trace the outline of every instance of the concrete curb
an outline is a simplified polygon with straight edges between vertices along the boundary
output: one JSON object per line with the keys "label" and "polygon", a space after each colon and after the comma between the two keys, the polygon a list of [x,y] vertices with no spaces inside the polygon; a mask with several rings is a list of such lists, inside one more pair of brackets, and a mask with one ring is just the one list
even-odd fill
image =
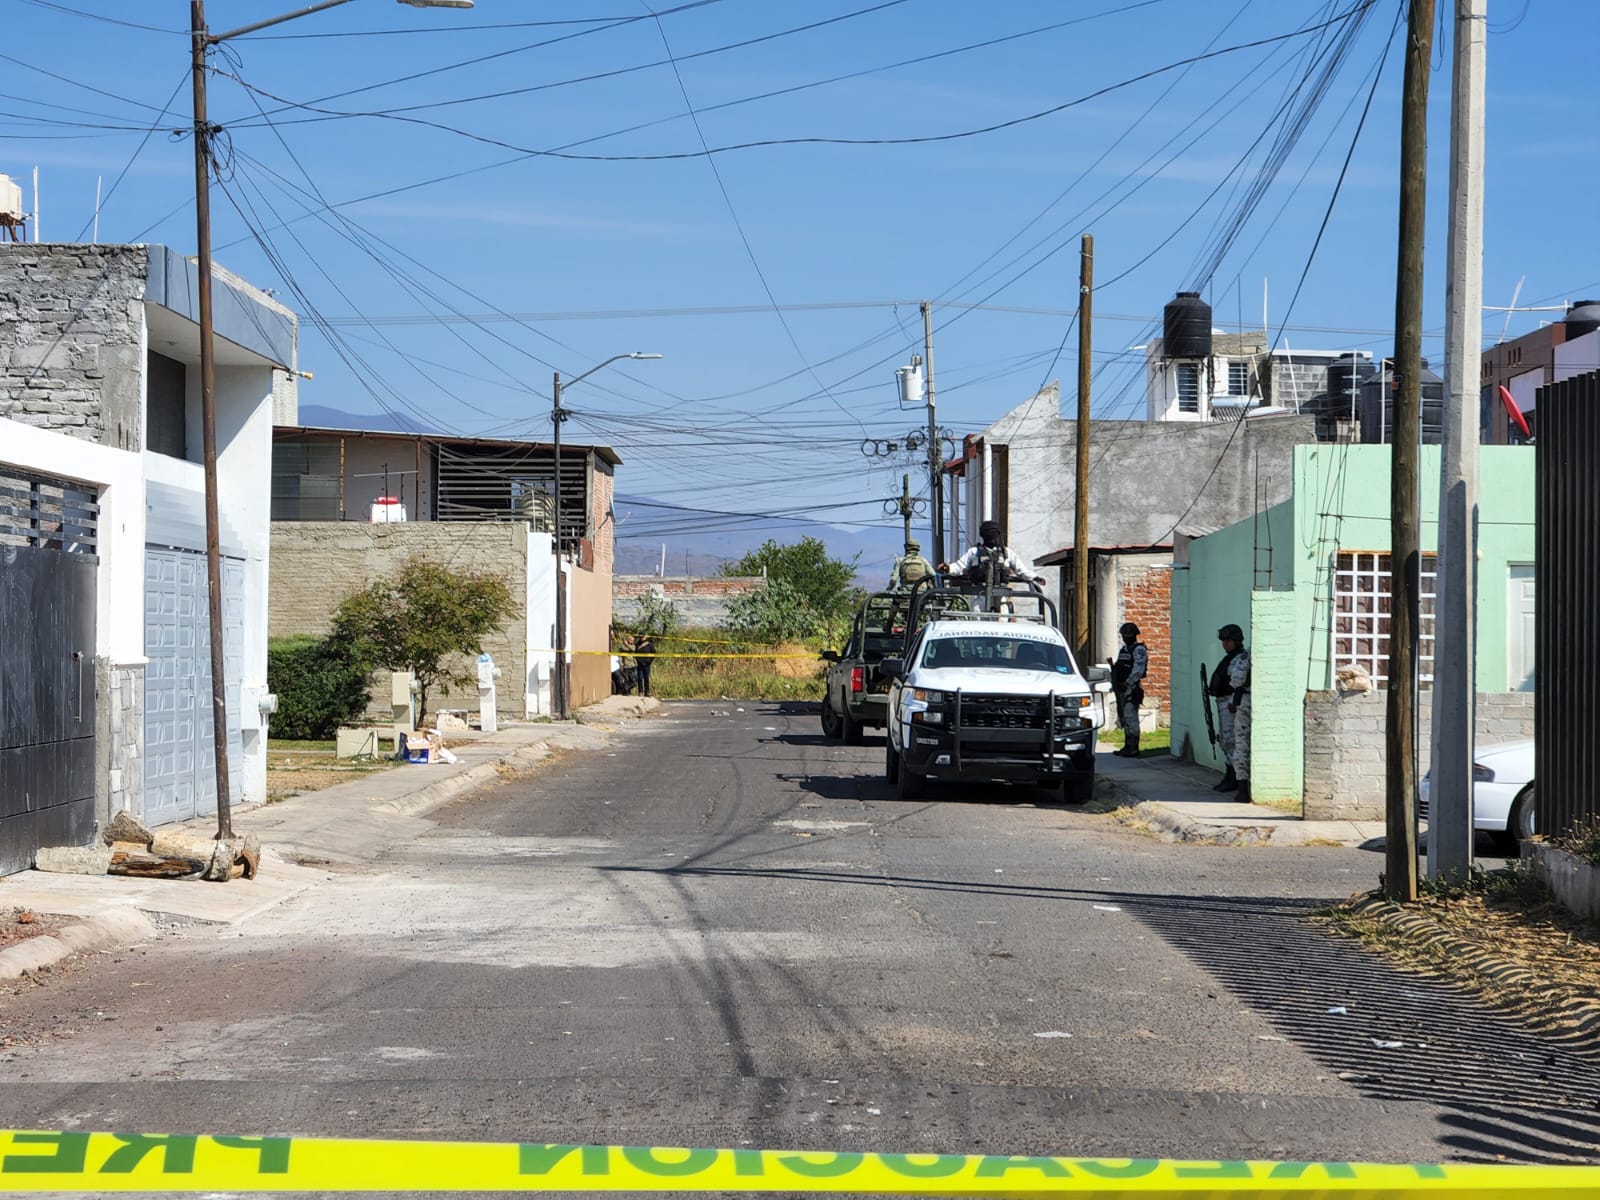
{"label": "concrete curb", "polygon": [[547,742],[537,742],[517,749],[495,759],[481,763],[441,781],[420,788],[404,797],[374,805],[372,810],[403,816],[420,817],[463,795],[499,780],[502,768],[525,769],[548,757],[551,751]]}
{"label": "concrete curb", "polygon": [[66,927],[54,934],[41,935],[0,951],[0,979],[14,979],[52,965],[75,954],[116,949],[145,940],[155,933],[154,927],[141,911],[130,907],[112,910]]}
{"label": "concrete curb", "polygon": [[1121,818],[1124,822],[1137,821],[1147,826],[1165,840],[1205,844],[1244,845],[1260,845],[1272,843],[1275,832],[1274,825],[1252,825],[1226,824],[1197,821],[1159,802],[1146,800],[1123,785],[1102,776],[1101,782],[1126,809],[1132,809],[1129,816]]}
{"label": "concrete curb", "polygon": [[1349,907],[1353,914],[1382,924],[1402,935],[1408,942],[1443,954],[1495,987],[1539,996],[1550,1003],[1550,1017],[1534,1021],[1535,1026],[1550,1026],[1557,1017],[1585,1043],[1600,1043],[1600,1000],[1544,988],[1544,980],[1534,972],[1491,953],[1478,944],[1459,936],[1420,912],[1397,905],[1379,896],[1371,895]]}

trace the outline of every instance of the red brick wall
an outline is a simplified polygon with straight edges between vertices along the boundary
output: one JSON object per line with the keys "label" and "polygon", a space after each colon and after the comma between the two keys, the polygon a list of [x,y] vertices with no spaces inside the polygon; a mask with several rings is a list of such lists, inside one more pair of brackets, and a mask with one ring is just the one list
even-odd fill
{"label": "red brick wall", "polygon": [[597,460],[594,476],[592,526],[595,530],[592,569],[602,574],[611,575],[614,568],[614,548],[615,522],[610,517],[614,488],[614,478],[607,465]]}
{"label": "red brick wall", "polygon": [[1120,572],[1122,621],[1131,621],[1140,628],[1140,637],[1148,649],[1148,671],[1143,685],[1147,705],[1158,707],[1163,713],[1170,712],[1171,678],[1170,594],[1172,573],[1170,568],[1151,567],[1142,569],[1123,567]]}
{"label": "red brick wall", "polygon": [[635,598],[659,591],[668,599],[692,595],[703,596],[733,596],[757,591],[765,587],[765,579],[761,577],[711,577],[701,578],[642,576],[616,576],[614,580],[614,595],[619,598]]}

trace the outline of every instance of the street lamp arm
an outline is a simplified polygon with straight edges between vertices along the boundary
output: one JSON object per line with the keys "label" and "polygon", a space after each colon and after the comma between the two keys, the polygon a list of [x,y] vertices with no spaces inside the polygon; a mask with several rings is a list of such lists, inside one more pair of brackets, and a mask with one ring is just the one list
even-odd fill
{"label": "street lamp arm", "polygon": [[[206,35],[206,44],[212,45],[321,11],[343,5],[350,0],[321,0],[321,1],[275,17],[251,23],[223,33]],[[397,0],[415,7],[434,7],[473,8],[473,0]]]}
{"label": "street lamp arm", "polygon": [[583,373],[561,383],[561,390],[565,390],[612,363],[624,359],[658,359],[662,357],[659,353],[630,352],[612,356]]}

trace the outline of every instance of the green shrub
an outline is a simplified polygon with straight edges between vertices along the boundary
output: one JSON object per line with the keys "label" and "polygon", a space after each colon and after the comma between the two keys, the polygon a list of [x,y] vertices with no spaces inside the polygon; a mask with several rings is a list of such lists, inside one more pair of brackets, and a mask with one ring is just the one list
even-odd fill
{"label": "green shrub", "polygon": [[268,641],[268,688],[278,696],[278,711],[269,717],[269,733],[272,738],[311,740],[332,738],[337,727],[362,714],[368,706],[368,673],[334,642],[305,635]]}

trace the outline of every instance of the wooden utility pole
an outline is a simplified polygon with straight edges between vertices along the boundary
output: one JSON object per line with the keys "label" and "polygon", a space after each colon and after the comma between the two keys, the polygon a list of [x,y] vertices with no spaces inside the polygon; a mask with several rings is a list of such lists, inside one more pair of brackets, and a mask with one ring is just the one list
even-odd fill
{"label": "wooden utility pole", "polygon": [[928,428],[928,454],[930,485],[929,495],[933,558],[934,563],[947,561],[947,551],[944,542],[942,471],[943,473],[943,447],[938,430],[936,416],[933,341],[930,302],[921,302],[920,309],[923,321],[925,338],[924,357],[926,369],[925,387]]}
{"label": "wooden utility pole", "polygon": [[1391,467],[1391,590],[1386,737],[1386,865],[1383,890],[1388,899],[1409,903],[1417,898],[1416,778],[1415,743],[1420,561],[1418,509],[1421,405],[1420,386],[1426,179],[1426,124],[1435,0],[1410,0],[1405,50],[1400,157],[1399,243],[1397,260],[1395,390]]}
{"label": "wooden utility pole", "polygon": [[1073,645],[1082,662],[1089,650],[1089,579],[1090,559],[1088,526],[1092,325],[1093,237],[1085,233],[1081,242],[1078,370],[1078,411],[1076,425],[1076,456],[1074,562],[1074,604]]}

